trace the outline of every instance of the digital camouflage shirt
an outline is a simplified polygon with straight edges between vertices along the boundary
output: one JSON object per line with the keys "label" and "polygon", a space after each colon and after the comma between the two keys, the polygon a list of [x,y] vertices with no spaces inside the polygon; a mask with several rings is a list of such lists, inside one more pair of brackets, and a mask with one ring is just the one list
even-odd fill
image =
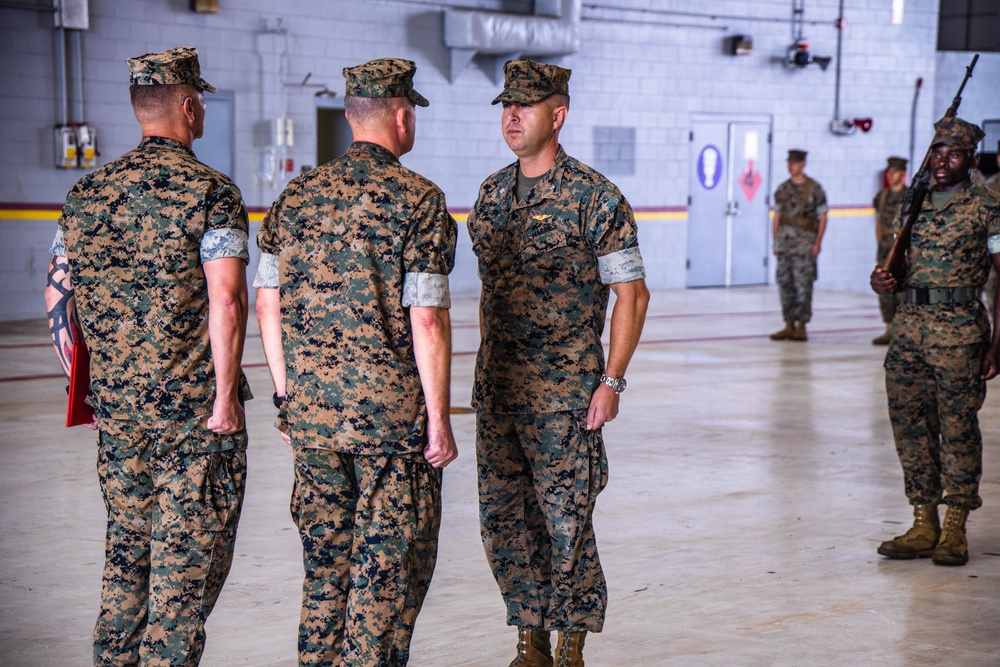
{"label": "digital camouflage shirt", "polygon": [[1000,172],[994,174],[987,179],[985,183],[985,187],[991,190],[996,193],[1000,194]]}
{"label": "digital camouflage shirt", "polygon": [[515,202],[518,162],[488,177],[467,220],[482,282],[482,338],[477,359],[473,402],[476,407],[487,412],[515,413],[542,413],[587,408],[605,365],[601,340],[609,297],[609,285],[644,278],[645,274],[638,246],[636,222],[631,207],[616,186],[594,170],[566,155],[560,146],[554,167],[537,183],[525,199]]}
{"label": "digital camouflage shirt", "polygon": [[[184,419],[211,413],[215,395],[215,372],[208,331],[208,289],[202,264],[217,258],[238,257],[247,262],[248,219],[239,189],[229,178],[198,161],[191,149],[172,139],[146,136],[137,148],[80,180],[68,194],[51,254],[68,257],[82,329],[91,353],[92,390],[100,417],[136,420]],[[241,399],[250,399],[249,387],[241,373]]]}
{"label": "digital camouflage shirt", "polygon": [[356,142],[339,158],[291,181],[267,213],[256,240],[264,256],[255,286],[279,289],[282,319],[282,344],[287,370],[285,410],[294,445],[327,448],[354,454],[398,454],[422,452],[426,439],[426,408],[415,358],[408,306],[450,307],[447,277],[453,268],[457,230],[440,189],[429,180],[403,166],[393,154],[377,144]]}
{"label": "digital camouflage shirt", "polygon": [[[908,287],[929,288],[960,287],[980,287],[986,282],[991,264],[990,254],[1000,253],[1000,197],[982,187],[969,185],[957,192],[941,209],[936,209],[928,196],[912,229],[911,244],[907,254],[909,270],[904,284]],[[901,311],[905,316],[894,320],[893,337],[900,336],[917,342],[935,345],[956,345],[972,343],[988,338],[989,324],[985,311],[978,300],[962,303],[927,305],[904,304]]]}
{"label": "digital camouflage shirt", "polygon": [[[898,223],[896,216],[906,191],[905,186],[894,192],[891,188],[884,188],[877,194],[873,200],[873,206],[875,210],[877,221],[879,231],[891,230],[893,235],[898,229]],[[883,236],[890,236],[890,234],[883,234]]]}
{"label": "digital camouflage shirt", "polygon": [[801,227],[805,225],[796,224],[796,220],[804,219],[810,222],[814,231],[820,216],[828,211],[827,199],[823,187],[816,181],[806,176],[806,181],[800,184],[795,183],[788,179],[778,186],[774,196],[774,210],[776,215],[780,215],[779,225],[794,224]]}

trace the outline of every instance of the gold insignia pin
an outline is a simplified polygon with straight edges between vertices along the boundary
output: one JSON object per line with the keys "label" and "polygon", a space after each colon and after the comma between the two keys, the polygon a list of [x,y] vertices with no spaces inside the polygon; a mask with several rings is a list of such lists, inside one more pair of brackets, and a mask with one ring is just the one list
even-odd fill
{"label": "gold insignia pin", "polygon": [[537,221],[543,221],[548,219],[552,216],[550,215],[547,214],[543,215],[533,215],[532,218]]}

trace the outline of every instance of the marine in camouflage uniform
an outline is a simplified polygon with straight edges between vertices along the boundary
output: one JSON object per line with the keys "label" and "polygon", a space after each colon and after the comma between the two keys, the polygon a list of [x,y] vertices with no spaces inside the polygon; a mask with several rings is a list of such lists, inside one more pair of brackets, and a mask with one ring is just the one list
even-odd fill
{"label": "marine in camouflage uniform", "polygon": [[252,396],[240,368],[247,313],[246,269],[248,220],[240,192],[230,179],[199,162],[190,147],[203,132],[205,105],[202,91],[216,91],[201,78],[195,49],[183,47],[130,59],[132,101],[145,136],[137,148],[84,178],[69,193],[54,243],[46,297],[54,343],[63,361],[76,317],[91,353],[91,395],[98,432],[98,473],[108,515],[101,609],[94,633],[94,665],[197,666],[204,647],[204,623],[214,606],[230,569],[245,486],[247,437],[242,404]]}
{"label": "marine in camouflage uniform", "polygon": [[[568,110],[568,69],[522,60],[505,63],[505,89],[493,102],[503,102],[503,137],[520,160],[485,179],[467,222],[482,281],[482,339],[477,358],[473,402],[476,409],[481,530],[487,557],[507,607],[507,623],[519,628],[519,653],[513,665],[553,665],[549,631],[560,631],[556,665],[581,665],[585,632],[602,630],[608,594],[598,555],[592,520],[596,498],[607,482],[607,463],[600,427],[616,415],[625,371],[638,340],[648,299],[634,213],[618,188],[594,170],[566,155],[557,140]],[[616,292],[610,355],[606,367],[601,339],[611,289]]]}
{"label": "marine in camouflage uniform", "polygon": [[[985,187],[997,193],[1000,193],[1000,170],[993,174],[986,180]],[[998,169],[1000,169],[1000,140],[998,139],[996,153],[996,161]]]}
{"label": "marine in camouflage uniform", "polygon": [[[929,165],[936,182],[925,202],[913,227],[905,281],[906,301],[897,311],[885,364],[888,405],[897,452],[903,469],[906,496],[914,507],[915,524],[907,533],[881,544],[877,552],[891,558],[931,557],[937,564],[962,565],[969,559],[965,526],[968,512],[982,506],[978,488],[982,472],[982,440],[977,415],[985,399],[986,381],[997,374],[1000,343],[996,330],[991,337],[988,317],[978,295],[991,266],[1000,263],[1000,198],[969,180],[969,172],[979,162],[974,150],[983,133],[980,128],[959,118],[945,118],[937,123]],[[872,286],[879,294],[895,291],[896,283],[888,273],[877,268],[872,275]],[[938,521],[937,504],[948,505],[943,529]]]}
{"label": "marine in camouflage uniform", "polygon": [[[983,289],[982,298],[986,308],[993,324],[994,296],[997,290],[998,280],[997,270],[991,268],[989,276]],[[985,180],[985,187],[997,194],[1000,194],[1000,170]],[[1000,141],[998,141],[996,159],[998,168],[1000,168]]]}
{"label": "marine in camouflage uniform", "polygon": [[[888,185],[880,190],[873,200],[873,205],[876,214],[877,266],[883,266],[892,247],[898,228],[897,214],[906,191],[905,175],[908,161],[904,158],[893,156],[888,159],[885,173]],[[898,294],[891,295],[879,295],[879,305],[883,321],[886,325],[886,331],[871,342],[876,345],[888,345],[890,338],[890,326],[899,302]]]}
{"label": "marine in camouflage uniform", "polygon": [[780,184],[774,195],[774,212],[772,225],[773,249],[777,259],[776,280],[778,285],[785,327],[771,335],[772,340],[807,340],[806,324],[811,318],[813,284],[817,277],[817,262],[827,222],[827,200],[822,186],[804,173],[807,152],[792,148],[788,153],[788,168],[791,178]]}
{"label": "marine in camouflage uniform", "polygon": [[295,475],[291,511],[302,541],[305,574],[298,643],[300,666],[399,667],[407,664],[412,631],[435,567],[441,507],[442,468],[457,455],[449,419],[450,335],[448,275],[453,268],[457,230],[440,189],[427,179],[401,165],[398,158],[413,146],[416,106],[429,104],[411,86],[415,65],[409,60],[381,59],[343,70],[347,81],[346,114],[356,139],[343,156],[291,181],[267,213],[257,239],[263,257],[256,281],[263,338],[281,412],[279,427],[285,430],[294,451]]}

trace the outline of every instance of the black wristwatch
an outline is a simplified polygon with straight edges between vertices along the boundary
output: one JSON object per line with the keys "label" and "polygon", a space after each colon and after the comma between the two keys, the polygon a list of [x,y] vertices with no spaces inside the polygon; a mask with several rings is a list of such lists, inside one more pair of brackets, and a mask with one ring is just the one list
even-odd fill
{"label": "black wristwatch", "polygon": [[273,404],[276,408],[281,409],[286,397],[284,396],[280,396],[275,392],[272,397]]}
{"label": "black wristwatch", "polygon": [[600,378],[600,382],[608,386],[617,394],[621,394],[626,389],[627,383],[624,377],[620,378],[613,378],[603,374]]}

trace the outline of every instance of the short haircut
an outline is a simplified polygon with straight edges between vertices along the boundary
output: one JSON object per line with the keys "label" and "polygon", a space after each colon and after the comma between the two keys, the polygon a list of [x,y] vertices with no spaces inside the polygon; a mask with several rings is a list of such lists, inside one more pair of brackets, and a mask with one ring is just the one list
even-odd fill
{"label": "short haircut", "polygon": [[129,89],[131,102],[137,116],[149,117],[162,114],[184,96],[195,96],[199,91],[198,87],[188,84],[137,85],[132,84]]}
{"label": "short haircut", "polygon": [[560,94],[556,93],[549,97],[555,102],[556,107],[560,106],[564,106],[569,110],[570,104],[570,96],[567,94]]}
{"label": "short haircut", "polygon": [[393,98],[379,98],[356,96],[351,95],[344,98],[345,113],[349,121],[365,126],[385,120],[393,115],[406,98],[397,97]]}

